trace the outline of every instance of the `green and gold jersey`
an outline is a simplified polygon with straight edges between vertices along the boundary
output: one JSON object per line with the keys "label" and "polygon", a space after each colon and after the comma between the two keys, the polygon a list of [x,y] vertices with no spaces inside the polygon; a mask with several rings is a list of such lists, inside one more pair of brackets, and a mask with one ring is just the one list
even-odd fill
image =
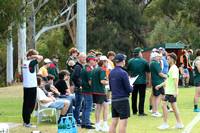
{"label": "green and gold jersey", "polygon": [[194,69],[193,73],[194,79],[194,83],[196,83],[200,82],[200,73],[198,72],[198,68],[196,66],[196,61],[199,61],[199,59],[195,59],[194,62],[194,66],[193,64]]}

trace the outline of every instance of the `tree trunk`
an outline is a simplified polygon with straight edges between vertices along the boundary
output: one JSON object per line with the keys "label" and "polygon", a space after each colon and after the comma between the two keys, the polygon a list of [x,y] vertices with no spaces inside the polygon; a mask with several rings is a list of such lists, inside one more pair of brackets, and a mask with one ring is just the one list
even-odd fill
{"label": "tree trunk", "polygon": [[11,85],[13,82],[13,53],[12,38],[12,26],[10,26],[8,27],[9,33],[9,37],[7,39],[7,85]]}
{"label": "tree trunk", "polygon": [[35,38],[35,15],[34,10],[34,6],[32,3],[31,8],[31,13],[29,17],[28,15],[28,29],[29,27],[28,34],[29,36],[28,37],[27,50],[30,49],[36,49]]}
{"label": "tree trunk", "polygon": [[146,42],[140,33],[138,33],[138,31],[132,27],[129,28],[132,33],[137,37],[143,46],[144,48],[148,48],[148,46]]}
{"label": "tree trunk", "polygon": [[[26,50],[26,23],[25,20],[21,26],[19,26],[18,33],[18,71],[17,80],[18,82],[22,82],[23,81],[22,72],[22,65],[25,58]],[[26,20],[26,18],[23,19]]]}

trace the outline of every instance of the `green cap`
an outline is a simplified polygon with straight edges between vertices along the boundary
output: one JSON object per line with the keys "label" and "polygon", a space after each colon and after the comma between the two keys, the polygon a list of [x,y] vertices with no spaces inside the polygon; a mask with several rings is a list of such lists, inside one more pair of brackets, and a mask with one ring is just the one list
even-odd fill
{"label": "green cap", "polygon": [[86,59],[87,61],[92,60],[96,60],[94,56],[92,55],[88,55]]}
{"label": "green cap", "polygon": [[143,50],[139,47],[138,47],[134,49],[135,54],[136,53],[143,52]]}

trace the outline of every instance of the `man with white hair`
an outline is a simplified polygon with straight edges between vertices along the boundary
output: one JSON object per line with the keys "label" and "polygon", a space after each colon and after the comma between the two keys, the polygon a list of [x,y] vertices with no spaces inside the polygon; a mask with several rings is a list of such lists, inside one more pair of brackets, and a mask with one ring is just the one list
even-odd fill
{"label": "man with white hair", "polygon": [[167,78],[167,75],[163,74],[162,71],[159,61],[160,59],[160,54],[156,52],[152,54],[153,60],[151,64],[150,65],[151,76],[152,82],[153,92],[152,90],[153,95],[152,106],[153,106],[152,111],[152,115],[150,116],[161,117],[163,116],[158,112],[158,107],[160,103],[161,100],[165,94],[164,89],[164,87],[159,88],[158,90],[156,89],[155,88],[155,87],[163,82],[164,82],[164,78]]}
{"label": "man with white hair", "polygon": [[81,94],[82,88],[81,72],[86,62],[86,54],[84,53],[80,53],[79,56],[79,60],[74,67],[72,75],[72,81],[74,82],[75,86],[74,90],[75,94],[75,111],[74,116],[77,122],[77,125],[80,126],[81,126],[80,117],[79,119],[80,110],[82,103],[83,99],[83,95]]}

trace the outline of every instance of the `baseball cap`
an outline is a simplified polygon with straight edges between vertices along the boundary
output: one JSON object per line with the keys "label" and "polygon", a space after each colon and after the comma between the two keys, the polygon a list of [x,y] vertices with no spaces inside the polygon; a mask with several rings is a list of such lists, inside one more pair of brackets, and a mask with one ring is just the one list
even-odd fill
{"label": "baseball cap", "polygon": [[127,56],[120,53],[119,53],[115,56],[114,61],[116,62],[120,62],[126,59],[127,57]]}
{"label": "baseball cap", "polygon": [[193,56],[193,50],[191,49],[187,50],[190,51],[192,54]]}
{"label": "baseball cap", "polygon": [[48,81],[47,77],[42,76],[42,79],[46,82],[48,83]]}
{"label": "baseball cap", "polygon": [[165,50],[162,46],[161,48],[160,46],[159,51],[161,50]]}
{"label": "baseball cap", "polygon": [[156,52],[157,50],[158,49],[154,48],[153,47],[152,52]]}
{"label": "baseball cap", "polygon": [[105,56],[101,56],[99,60],[107,60],[108,61],[107,57]]}
{"label": "baseball cap", "polygon": [[143,52],[143,50],[139,47],[138,47],[134,49],[135,54],[136,53]]}
{"label": "baseball cap", "polygon": [[52,57],[53,60],[54,58],[57,59],[58,59],[58,56],[55,55],[53,56]]}
{"label": "baseball cap", "polygon": [[156,52],[152,53],[151,57],[152,55],[152,59],[153,58],[157,56],[160,56],[160,54]]}
{"label": "baseball cap", "polygon": [[96,60],[94,56],[92,55],[88,55],[86,59],[87,61],[92,60]]}
{"label": "baseball cap", "polygon": [[44,61],[44,63],[51,63],[51,60],[49,58],[45,58]]}

